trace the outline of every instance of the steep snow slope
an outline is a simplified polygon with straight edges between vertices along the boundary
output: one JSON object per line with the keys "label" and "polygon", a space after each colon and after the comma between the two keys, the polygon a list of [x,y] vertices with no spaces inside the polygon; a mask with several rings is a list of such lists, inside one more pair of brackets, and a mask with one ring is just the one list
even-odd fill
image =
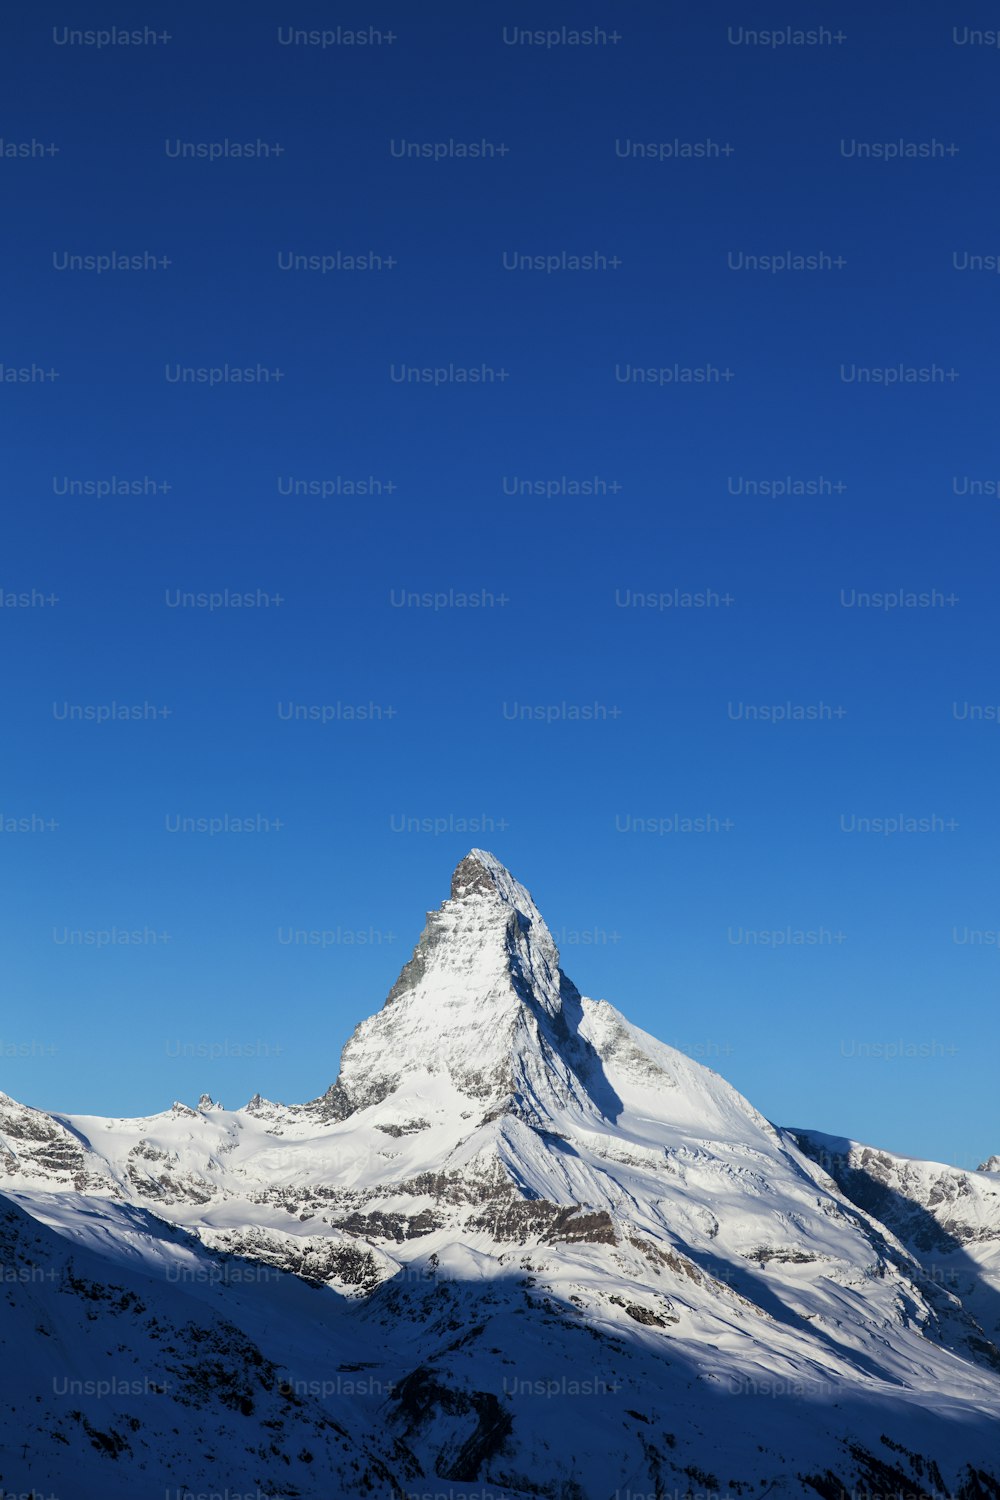
{"label": "steep snow slope", "polygon": [[[913,1495],[1000,1495],[1000,1480],[987,1472],[1000,1446],[1000,1355],[983,1324],[996,1263],[980,1258],[975,1297],[967,1301],[923,1264],[909,1223],[866,1196],[817,1138],[776,1130],[722,1078],[633,1026],[607,1002],[584,999],[561,971],[555,944],[531,897],[490,854],[475,849],[454,871],[450,898],[434,913],[382,1009],[359,1026],[344,1048],[338,1080],[311,1104],[284,1107],[256,1096],[244,1110],[224,1111],[207,1099],[137,1121],[45,1115],[0,1097],[0,1185],[18,1205],[79,1251],[168,1280],[177,1234],[191,1255],[231,1253],[262,1277],[251,1299],[230,1282],[216,1289],[250,1340],[271,1303],[273,1267],[320,1286],[323,1336],[367,1368],[372,1388],[357,1395],[358,1423],[344,1437],[385,1464],[381,1485],[501,1484],[510,1495],[605,1500],[617,1490],[678,1495],[713,1476],[737,1495],[770,1484],[774,1494],[838,1493],[831,1485],[908,1486]],[[315,1335],[285,1303],[266,1314],[268,1359],[315,1370]],[[991,1177],[983,1173],[982,1223],[993,1213]]]}
{"label": "steep snow slope", "polygon": [[[326,1500],[332,1488],[347,1497],[401,1494],[384,1462],[348,1429],[367,1425],[358,1417],[331,1412],[311,1395],[311,1380],[288,1373],[287,1358],[296,1366],[295,1338],[290,1352],[272,1326],[278,1316],[299,1341],[312,1320],[308,1290],[277,1274],[271,1286],[259,1280],[260,1267],[246,1267],[247,1281],[238,1281],[239,1266],[212,1259],[136,1212],[109,1212],[102,1223],[108,1257],[80,1244],[75,1230],[65,1238],[0,1197],[0,1253],[3,1269],[0,1351],[4,1398],[0,1418],[0,1482],[4,1494],[46,1494],[81,1500],[131,1500],[138,1494],[164,1494],[170,1488],[206,1493],[224,1472],[233,1492],[273,1495],[292,1494]],[[247,1331],[248,1326],[278,1346],[280,1368]],[[92,1213],[84,1203],[61,1211],[74,1216]],[[267,1295],[268,1317],[256,1306]]]}
{"label": "steep snow slope", "polygon": [[953,1294],[978,1318],[990,1340],[1000,1343],[1000,1158],[992,1158],[975,1172],[904,1157],[844,1139],[807,1131],[787,1132],[811,1158],[821,1164],[851,1201],[890,1228],[916,1259],[928,1279]]}

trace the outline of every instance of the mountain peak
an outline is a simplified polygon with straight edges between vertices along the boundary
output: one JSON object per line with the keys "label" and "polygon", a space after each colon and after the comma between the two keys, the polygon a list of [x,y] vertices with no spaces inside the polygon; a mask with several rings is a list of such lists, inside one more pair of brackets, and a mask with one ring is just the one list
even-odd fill
{"label": "mountain peak", "polygon": [[[259,1097],[231,1113],[210,1099],[134,1120],[49,1115],[0,1096],[0,1229],[6,1378],[0,1377],[0,1451],[16,1446],[42,1492],[121,1498],[183,1476],[186,1495],[220,1493],[221,1473],[244,1493],[296,1494],[304,1500],[414,1495],[414,1476],[448,1476],[436,1493],[541,1495],[593,1500],[608,1496],[697,1494],[978,1497],[998,1500],[1000,1178],[992,1156],[979,1174],[900,1157],[833,1136],[777,1130],[720,1077],[632,1025],[607,1002],[582,997],[559,970],[552,939],[530,896],[490,854],[474,849],[461,863],[391,997],[346,1043],[340,1079],[320,1100],[288,1108]],[[146,1374],[143,1382],[84,1383],[83,1399],[52,1381],[53,1347],[68,1373]]]}
{"label": "mountain peak", "polygon": [[[434,913],[428,913],[431,924],[443,918],[452,932],[471,928],[476,931],[478,941],[482,942],[487,928],[504,933],[506,946],[518,931],[531,948],[543,950],[548,963],[558,968],[559,955],[548,928],[530,893],[491,852],[474,847],[459,863],[452,875],[449,899]],[[486,908],[469,899],[482,896],[498,898]],[[493,916],[486,915],[492,909]]]}
{"label": "mountain peak", "polygon": [[522,1091],[536,1100],[548,1093],[545,1080],[558,1074],[560,1097],[568,1062],[561,1054],[567,1045],[572,1051],[570,1019],[563,1006],[569,1001],[576,1022],[580,996],[560,970],[557,947],[531,895],[492,853],[475,847],[459,863],[452,876],[449,898],[430,913],[411,959],[405,964],[382,1009],[361,1023],[344,1048],[338,1080],[317,1103],[326,1118],[346,1118],[361,1108],[397,1095],[404,1078],[413,1080],[414,1098],[426,1091],[428,1077],[446,1078],[475,1101],[505,1098]]}
{"label": "mountain peak", "polygon": [[505,867],[492,853],[474,847],[457,865],[451,879],[451,900],[460,900],[475,894],[496,894],[509,904],[521,909],[534,906],[530,896]]}

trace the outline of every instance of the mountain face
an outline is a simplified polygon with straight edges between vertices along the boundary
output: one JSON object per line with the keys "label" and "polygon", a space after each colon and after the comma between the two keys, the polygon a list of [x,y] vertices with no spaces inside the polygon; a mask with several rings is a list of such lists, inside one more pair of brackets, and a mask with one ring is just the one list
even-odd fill
{"label": "mountain face", "polygon": [[981,1325],[991,1341],[1000,1345],[1000,1157],[993,1156],[974,1173],[939,1164],[915,1160],[815,1132],[797,1131],[794,1136],[803,1151],[825,1167],[849,1201],[892,1230],[933,1284],[953,1293]]}
{"label": "mountain face", "polygon": [[589,1500],[774,1496],[1000,1500],[1000,1178],[994,1158],[978,1174],[907,1160],[842,1140],[774,1127],[719,1076],[642,1032],[605,1001],[585,999],[561,970],[556,945],[530,895],[489,853],[471,851],[385,1002],[346,1042],[338,1078],[317,1100],[287,1107],[256,1095],[243,1110],[225,1111],[209,1098],[136,1121],[45,1114],[0,1095],[0,1240],[7,1316],[0,1321],[0,1487],[92,1500],[193,1491],[324,1500],[337,1496]]}

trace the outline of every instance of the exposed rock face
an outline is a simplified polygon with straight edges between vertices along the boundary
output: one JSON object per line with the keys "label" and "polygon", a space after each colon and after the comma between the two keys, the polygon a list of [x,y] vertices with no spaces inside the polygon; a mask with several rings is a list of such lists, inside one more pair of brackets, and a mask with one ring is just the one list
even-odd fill
{"label": "exposed rock face", "polygon": [[[329,1235],[305,1236],[252,1227],[248,1229],[208,1230],[202,1232],[201,1239],[210,1248],[234,1257],[298,1277],[314,1287],[329,1286],[345,1295],[368,1294],[397,1270],[395,1263],[382,1253],[367,1245],[359,1245],[346,1234],[336,1238]],[[236,1275],[231,1271],[219,1277],[232,1281]]]}
{"label": "exposed rock face", "polygon": [[79,1140],[71,1130],[51,1116],[18,1103],[4,1094],[0,1094],[0,1164],[4,1177],[11,1182],[45,1184],[72,1187],[79,1191],[107,1189],[110,1185],[108,1175],[99,1171],[96,1159],[84,1150]]}
{"label": "exposed rock face", "polygon": [[497,862],[479,850],[474,850],[459,863],[451,878],[451,899],[457,901],[474,894],[497,895],[515,906],[521,890]]}
{"label": "exposed rock face", "polygon": [[980,1323],[989,1340],[1000,1345],[1000,1184],[986,1165],[973,1172],[898,1156],[860,1144],[814,1132],[796,1131],[793,1138],[812,1159],[822,1165],[848,1199],[887,1228],[915,1258],[928,1280],[947,1296],[955,1296]]}
{"label": "exposed rock face", "polygon": [[[642,1032],[606,1002],[583,997],[561,969],[556,945],[531,896],[489,853],[469,852],[385,1002],[346,1042],[336,1082],[309,1104],[284,1106],[258,1095],[233,1112],[208,1097],[138,1121],[48,1116],[0,1096],[0,1186],[17,1198],[16,1219],[60,1250],[58,1280],[14,1301],[34,1341],[62,1338],[85,1368],[127,1347],[175,1388],[166,1418],[134,1406],[54,1403],[45,1351],[26,1385],[6,1381],[13,1426],[0,1425],[0,1452],[22,1425],[62,1446],[83,1437],[104,1469],[83,1499],[121,1500],[152,1488],[225,1489],[208,1434],[212,1418],[235,1446],[243,1489],[304,1500],[380,1500],[470,1486],[514,1500],[606,1500],[610,1494],[830,1497],[884,1493],[1000,1499],[1000,1181],[991,1158],[978,1173],[910,1161],[848,1142],[777,1129],[719,1076]],[[46,1490],[72,1492],[56,1463]],[[9,1267],[19,1275],[28,1263],[12,1241]]]}

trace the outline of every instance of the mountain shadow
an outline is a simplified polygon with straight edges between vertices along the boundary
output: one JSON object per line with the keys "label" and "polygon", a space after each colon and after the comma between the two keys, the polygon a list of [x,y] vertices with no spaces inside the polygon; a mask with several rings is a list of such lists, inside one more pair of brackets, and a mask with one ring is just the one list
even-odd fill
{"label": "mountain shadow", "polygon": [[[977,1330],[955,1331],[958,1352],[1000,1371],[1000,1352],[995,1341],[1000,1337],[1000,1289],[993,1285],[960,1236],[943,1226],[929,1208],[880,1175],[893,1159],[875,1150],[863,1149],[860,1165],[851,1165],[851,1140],[800,1130],[787,1131],[802,1152],[828,1172],[846,1198],[860,1210],[887,1227],[915,1258],[924,1274],[919,1286],[938,1315],[946,1344],[955,1346],[947,1335],[949,1323],[954,1323],[954,1309],[950,1306],[948,1294],[957,1298]],[[887,1242],[883,1242],[884,1253],[898,1262]]]}

